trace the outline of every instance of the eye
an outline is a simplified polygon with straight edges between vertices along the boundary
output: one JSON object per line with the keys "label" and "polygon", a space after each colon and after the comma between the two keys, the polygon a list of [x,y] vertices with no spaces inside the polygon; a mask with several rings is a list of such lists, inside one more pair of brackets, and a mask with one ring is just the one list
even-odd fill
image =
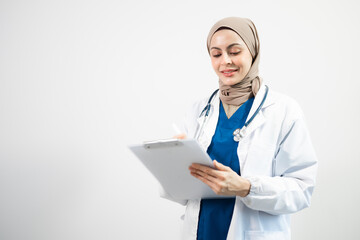
{"label": "eye", "polygon": [[211,56],[215,58],[217,58],[221,56],[222,52],[216,49],[213,49],[213,51],[211,51]]}
{"label": "eye", "polygon": [[241,52],[239,51],[235,52],[230,52],[231,55],[237,55]]}

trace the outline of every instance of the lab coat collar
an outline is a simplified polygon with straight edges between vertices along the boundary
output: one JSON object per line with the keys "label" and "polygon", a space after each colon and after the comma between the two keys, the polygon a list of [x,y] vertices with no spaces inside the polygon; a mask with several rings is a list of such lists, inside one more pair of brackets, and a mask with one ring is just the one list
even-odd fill
{"label": "lab coat collar", "polygon": [[[219,114],[219,106],[220,102],[219,97],[219,92],[217,92],[215,96],[214,96],[210,107],[209,118],[208,116],[207,121],[205,124],[202,132],[198,139],[198,140],[202,147],[206,150],[210,144],[213,136],[215,132]],[[197,119],[199,126],[203,126],[202,125],[204,121],[204,114],[203,116]]]}
{"label": "lab coat collar", "polygon": [[[261,103],[264,97],[266,89],[265,84],[262,84],[255,98],[251,109],[248,115],[248,119],[247,120],[252,116],[258,107]],[[262,109],[263,109],[271,105],[275,102],[271,93],[271,92],[270,88],[266,99],[262,107]]]}
{"label": "lab coat collar", "polygon": [[[267,97],[261,109],[251,123],[250,123],[245,131],[245,136],[248,135],[263,124],[265,123],[266,119],[263,113],[264,109],[275,103],[275,100],[272,93],[270,89],[269,89]],[[264,85],[263,83],[255,97],[253,104],[248,115],[247,120],[248,121],[256,111],[258,107],[261,103],[265,95],[266,89],[265,84]]]}
{"label": "lab coat collar", "polygon": [[[209,114],[209,119],[208,117],[207,122],[204,126],[203,131],[199,139],[200,144],[202,145],[204,149],[207,149],[211,142],[212,137],[215,132],[218,120],[219,114],[219,103],[220,105],[219,91],[214,97],[211,106]],[[265,118],[263,114],[263,109],[271,105],[275,102],[271,93],[270,88],[267,97],[260,111],[246,130],[246,136],[252,132],[259,127],[265,122]],[[248,115],[247,120],[252,116],[260,104],[264,97],[266,88],[264,84],[262,84],[255,98],[252,106]],[[204,115],[198,119],[199,126],[201,126],[204,120]]]}

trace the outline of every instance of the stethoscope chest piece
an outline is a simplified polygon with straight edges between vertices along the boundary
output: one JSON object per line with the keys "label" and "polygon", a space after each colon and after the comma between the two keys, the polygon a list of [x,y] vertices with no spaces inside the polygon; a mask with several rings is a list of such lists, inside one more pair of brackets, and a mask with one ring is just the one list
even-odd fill
{"label": "stethoscope chest piece", "polygon": [[250,118],[250,119],[246,121],[244,125],[241,129],[239,128],[236,129],[233,133],[233,140],[236,142],[240,142],[243,137],[244,139],[245,133],[246,135],[245,130],[250,124],[256,116],[262,107],[267,97],[268,91],[268,86],[265,85],[265,93],[263,98],[260,104],[254,113]]}
{"label": "stethoscope chest piece", "polygon": [[233,133],[233,138],[235,142],[239,142],[245,135],[245,128],[239,129],[241,128],[237,128]]}

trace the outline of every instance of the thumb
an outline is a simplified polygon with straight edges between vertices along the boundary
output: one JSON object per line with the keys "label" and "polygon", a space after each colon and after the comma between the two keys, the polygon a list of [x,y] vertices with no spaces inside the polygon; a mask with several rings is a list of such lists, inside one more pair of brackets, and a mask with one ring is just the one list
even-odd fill
{"label": "thumb", "polygon": [[174,136],[173,137],[173,138],[178,139],[186,139],[187,138],[186,134],[182,133],[183,134],[178,134]]}
{"label": "thumb", "polygon": [[225,171],[228,170],[228,167],[222,164],[215,160],[213,160],[214,165],[216,169]]}

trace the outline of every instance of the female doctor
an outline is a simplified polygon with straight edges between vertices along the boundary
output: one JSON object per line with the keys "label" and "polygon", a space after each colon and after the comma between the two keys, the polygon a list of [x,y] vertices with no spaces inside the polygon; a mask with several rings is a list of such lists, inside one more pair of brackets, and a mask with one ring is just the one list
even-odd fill
{"label": "female doctor", "polygon": [[219,79],[219,91],[215,92],[209,97],[195,104],[186,118],[184,126],[185,133],[182,137],[197,138],[200,144],[213,160],[214,168],[193,163],[189,168],[191,175],[208,185],[216,194],[231,196],[230,198],[191,200],[187,200],[184,221],[183,239],[227,240],[281,240],[290,239],[290,214],[308,207],[314,187],[317,167],[317,161],[303,117],[301,109],[293,99],[273,91],[264,84],[258,73],[260,46],[257,31],[252,21],[243,18],[232,17],[219,20],[210,30],[207,40],[207,46],[213,68]]}

